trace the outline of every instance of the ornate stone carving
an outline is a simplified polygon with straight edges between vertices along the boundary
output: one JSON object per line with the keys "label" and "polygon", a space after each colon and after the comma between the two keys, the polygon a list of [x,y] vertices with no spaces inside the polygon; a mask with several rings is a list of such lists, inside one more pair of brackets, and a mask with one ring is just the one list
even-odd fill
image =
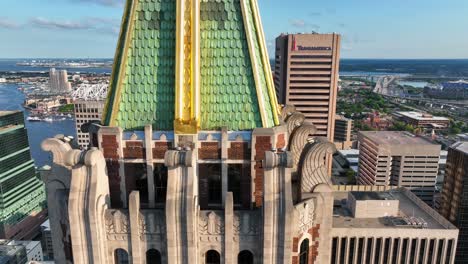
{"label": "ornate stone carving", "polygon": [[224,238],[224,217],[216,212],[212,211],[207,213],[203,212],[200,213],[199,226],[200,241],[216,241],[221,242]]}
{"label": "ornate stone carving", "polygon": [[313,141],[309,142],[304,148],[300,162],[298,171],[300,176],[301,186],[301,192],[312,192],[315,186],[322,183],[330,183],[330,178],[328,174],[328,170],[324,161],[327,154],[332,154],[336,152],[336,148],[334,144],[328,141],[328,139],[324,137],[318,137]]}
{"label": "ornate stone carving", "polygon": [[306,232],[314,225],[315,215],[316,202],[315,199],[313,199],[303,204],[301,209],[299,212],[299,219],[298,217],[299,223],[298,223],[300,234]]}
{"label": "ornate stone carving", "polygon": [[281,118],[283,121],[287,121],[286,120],[289,116],[295,112],[296,112],[296,110],[295,106],[291,105],[286,105],[282,108],[281,113]]}
{"label": "ornate stone carving", "polygon": [[108,240],[127,240],[130,232],[129,219],[128,213],[120,210],[107,210],[105,215],[106,231]]}
{"label": "ornate stone carving", "polygon": [[295,129],[301,126],[305,121],[305,117],[302,113],[298,112],[294,113],[288,117],[286,123],[287,123],[288,133],[291,135],[293,133]]}
{"label": "ornate stone carving", "polygon": [[294,133],[291,135],[290,144],[290,150],[292,154],[293,160],[293,171],[297,171],[297,165],[299,161],[301,154],[303,151],[311,136],[315,134],[317,130],[315,126],[312,124],[307,122],[295,129]]}

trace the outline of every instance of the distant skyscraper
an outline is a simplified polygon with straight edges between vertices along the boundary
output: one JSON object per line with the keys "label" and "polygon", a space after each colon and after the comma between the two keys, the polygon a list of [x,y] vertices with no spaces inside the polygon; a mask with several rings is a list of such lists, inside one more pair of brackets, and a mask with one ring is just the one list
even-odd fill
{"label": "distant skyscraper", "polygon": [[70,92],[71,90],[71,84],[68,80],[68,75],[66,70],[61,70],[57,71],[55,68],[51,68],[49,72],[49,80],[50,92],[55,93],[63,93]]}
{"label": "distant skyscraper", "polygon": [[334,138],[334,133],[337,89],[338,85],[339,73],[340,35],[336,34],[290,34],[286,35],[282,34],[276,40],[275,65],[275,77],[274,79],[279,103],[287,105],[294,105],[297,109],[305,115],[307,121],[312,122],[318,130],[317,135],[326,136],[332,142]]}
{"label": "distant skyscraper", "polygon": [[24,119],[22,111],[0,111],[0,209],[0,238],[15,239],[31,239],[40,232],[40,225],[45,219],[45,190],[44,185],[37,175],[33,161],[31,157],[27,133],[24,124]]}
{"label": "distant skyscraper", "polygon": [[430,204],[432,203],[435,190],[436,180],[438,175],[439,161],[441,146],[432,143],[422,138],[413,135],[407,132],[387,131],[368,131],[364,132],[359,132],[358,137],[360,154],[359,159],[359,167],[358,184],[363,185],[377,185],[406,187],[411,190],[424,201]]}
{"label": "distant skyscraper", "polygon": [[468,142],[460,142],[453,145],[449,148],[442,192],[442,199],[440,213],[451,222],[458,227],[460,231],[457,249],[456,262],[459,263],[468,263]]}

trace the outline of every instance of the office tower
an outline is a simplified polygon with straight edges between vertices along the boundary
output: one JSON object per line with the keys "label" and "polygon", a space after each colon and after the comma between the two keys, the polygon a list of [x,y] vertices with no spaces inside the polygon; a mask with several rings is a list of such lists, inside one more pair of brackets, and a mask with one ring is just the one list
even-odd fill
{"label": "office tower", "polygon": [[460,229],[459,242],[458,241],[456,260],[457,263],[466,263],[468,260],[468,225],[466,220],[466,216],[468,213],[468,204],[467,200],[468,194],[468,142],[458,142],[449,148],[443,187],[442,192],[442,201],[440,211],[441,214]]}
{"label": "office tower", "polygon": [[88,131],[82,131],[82,127],[84,124],[86,128],[90,122],[100,123],[102,119],[102,114],[105,102],[104,101],[107,95],[107,84],[97,84],[89,85],[83,84],[74,91],[72,95],[74,99],[75,125],[77,136],[77,143],[83,148],[88,148],[90,141],[90,136]]}
{"label": "office tower", "polygon": [[441,216],[407,189],[378,186],[337,186],[334,193],[333,226],[331,233],[332,238],[331,253],[331,264],[347,263],[351,264],[372,263],[454,263],[457,241],[459,230],[452,224]]}
{"label": "office tower", "polygon": [[42,261],[43,257],[41,243],[38,241],[32,241],[10,240],[0,240],[0,263],[5,264],[23,264],[36,263]]}
{"label": "office tower", "polygon": [[44,185],[38,177],[35,169],[34,162],[31,157],[27,133],[24,124],[24,119],[22,111],[0,111],[0,208],[0,237],[8,239],[30,239],[37,235],[40,231],[40,224],[43,222],[46,215],[45,208],[45,192]]}
{"label": "office tower", "polygon": [[52,235],[50,226],[50,222],[51,221],[47,220],[41,225],[41,244],[43,251],[44,260],[53,260],[54,258],[53,254]]}
{"label": "office tower", "polygon": [[326,136],[332,142],[334,138],[334,132],[337,90],[338,85],[339,73],[340,35],[336,34],[283,34],[276,38],[275,63],[275,83],[279,104],[293,105],[305,115],[307,121],[311,122],[318,128],[317,135]]}
{"label": "office tower", "polygon": [[411,190],[424,201],[430,204],[432,203],[438,172],[438,166],[441,147],[407,132],[387,131],[367,131],[358,133],[359,151],[360,149],[358,184],[363,185],[381,185],[386,186],[390,185],[395,186],[406,187]]}
{"label": "office tower", "polygon": [[71,91],[71,84],[72,83],[68,82],[68,78],[67,71],[65,70],[61,70],[57,71],[55,68],[51,68],[49,72],[49,82],[50,92],[59,94],[60,93],[66,93]]}
{"label": "office tower", "polygon": [[353,120],[347,118],[343,116],[338,115],[335,120],[334,141],[334,142],[338,149],[344,150],[352,148],[352,144]]}
{"label": "office tower", "polygon": [[90,125],[93,148],[82,151],[73,148],[67,139],[60,136],[43,141],[42,148],[53,153],[54,163],[47,179],[50,224],[53,236],[54,258],[57,263],[180,263],[269,263],[331,263],[331,239],[334,203],[330,179],[323,161],[326,155],[334,152],[335,146],[324,137],[311,137],[317,129],[302,119],[303,115],[292,106],[281,108],[277,104],[257,2],[236,0],[203,1],[139,0],[127,2],[113,72],[102,123]]}

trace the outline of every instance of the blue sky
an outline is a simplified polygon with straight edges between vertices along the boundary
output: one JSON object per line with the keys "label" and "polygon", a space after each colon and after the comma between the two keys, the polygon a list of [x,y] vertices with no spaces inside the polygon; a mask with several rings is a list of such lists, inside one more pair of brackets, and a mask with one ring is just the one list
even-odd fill
{"label": "blue sky", "polygon": [[[337,32],[343,35],[342,58],[468,58],[468,0],[277,0],[259,0],[260,9],[269,50],[273,51],[274,38],[282,32],[294,33],[315,31],[324,33]],[[0,58],[72,57],[109,58],[113,57],[122,13],[122,0],[20,0],[10,1],[2,0],[0,4]]]}

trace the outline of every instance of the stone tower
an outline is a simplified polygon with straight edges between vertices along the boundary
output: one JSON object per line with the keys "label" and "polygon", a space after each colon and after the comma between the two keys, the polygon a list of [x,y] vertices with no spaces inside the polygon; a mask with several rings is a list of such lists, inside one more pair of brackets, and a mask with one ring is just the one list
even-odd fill
{"label": "stone tower", "polygon": [[54,165],[48,181],[48,193],[59,192],[66,195],[68,202],[49,200],[51,227],[55,233],[54,248],[57,263],[134,263],[329,263],[331,219],[333,204],[329,179],[324,161],[326,155],[334,152],[334,146],[324,138],[312,136],[316,130],[313,124],[305,122],[305,116],[289,106],[280,107],[277,102],[257,2],[253,0],[128,0],[125,8],[107,103],[101,124],[90,124],[89,131],[93,147],[86,151],[78,151],[62,136],[44,141],[43,148],[54,154]]}

